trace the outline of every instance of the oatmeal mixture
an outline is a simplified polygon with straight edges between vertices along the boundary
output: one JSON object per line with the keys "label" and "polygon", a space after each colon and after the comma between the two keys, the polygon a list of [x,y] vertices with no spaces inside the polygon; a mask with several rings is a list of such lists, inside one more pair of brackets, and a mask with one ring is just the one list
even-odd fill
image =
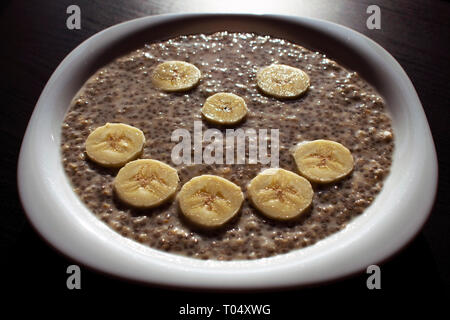
{"label": "oatmeal mixture", "polygon": [[[108,64],[91,77],[73,100],[62,126],[62,155],[64,167],[76,193],[94,214],[122,235],[154,248],[195,258],[225,260],[263,258],[308,246],[344,228],[350,220],[364,211],[380,191],[391,164],[394,145],[391,121],[385,109],[383,99],[357,73],[349,71],[324,55],[280,39],[252,34],[219,32],[211,35],[197,35],[183,36],[166,41],[148,44],[137,50]],[[147,138],[142,157],[159,160],[177,169],[180,179],[179,188],[193,177],[203,174],[219,175],[237,184],[245,194],[247,183],[265,167],[260,164],[230,165],[174,165],[171,159],[172,148],[179,142],[171,142],[171,134],[176,129],[187,129],[193,138],[193,121],[202,121],[203,131],[215,127],[225,132],[225,128],[214,126],[202,119],[200,110],[206,98],[217,92],[230,92],[245,98],[249,111],[246,120],[232,128],[279,129],[280,147],[280,167],[298,173],[290,149],[303,140],[327,139],[339,142],[350,150],[354,159],[354,171],[340,182],[321,185],[313,184],[314,194],[311,209],[296,221],[278,222],[266,218],[250,205],[247,195],[239,214],[223,228],[207,231],[195,227],[182,218],[176,200],[154,209],[138,210],[122,204],[113,193],[113,182],[118,170],[100,167],[86,157],[84,144],[90,132],[108,122],[126,123],[142,130]],[[289,65],[303,70],[310,76],[311,86],[302,97],[291,100],[281,100],[262,94],[257,88],[255,79],[258,69],[274,63]],[[182,60],[196,65],[202,73],[202,79],[196,88],[184,93],[165,93],[152,85],[151,74],[156,65],[167,60]]]}

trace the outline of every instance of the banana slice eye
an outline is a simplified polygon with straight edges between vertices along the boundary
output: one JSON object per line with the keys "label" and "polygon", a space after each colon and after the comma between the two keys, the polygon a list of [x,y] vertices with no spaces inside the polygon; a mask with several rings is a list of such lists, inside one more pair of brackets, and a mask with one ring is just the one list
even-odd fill
{"label": "banana slice eye", "polygon": [[328,140],[317,140],[300,143],[294,150],[293,155],[298,168],[299,172],[308,179],[317,183],[328,183],[336,181],[348,175],[353,169],[354,162],[351,153],[346,147],[339,143]]}
{"label": "banana slice eye", "polygon": [[158,65],[153,72],[152,77],[152,81],[154,85],[163,90],[171,92],[176,91],[185,91],[189,90],[198,84],[201,77],[201,73],[199,69],[194,65],[183,61],[167,61]]}
{"label": "banana slice eye", "polygon": [[307,74],[302,70],[290,66],[279,64],[274,64],[260,70],[257,75],[257,84],[260,90],[269,95],[279,98],[294,98],[299,96],[307,90],[310,84],[310,80]]}
{"label": "banana slice eye", "polygon": [[246,115],[248,111],[245,100],[237,95],[230,93],[217,93],[207,98],[201,110],[204,117],[208,120],[214,123],[223,124],[234,124],[240,122]]}
{"label": "banana slice eye", "polygon": [[240,187],[228,180],[218,176],[210,175],[204,175],[193,178],[183,185],[178,195],[178,199],[181,211],[186,217],[197,225],[209,228],[214,227],[219,227],[227,222],[236,215],[241,207],[244,197]]}
{"label": "banana slice eye", "polygon": [[251,201],[256,208],[269,218],[280,220],[286,220],[294,218],[302,214],[311,205],[313,196],[313,190],[311,185],[308,180],[292,172],[279,168],[271,168],[263,171],[250,181],[247,190]]}
{"label": "banana slice eye", "polygon": [[121,123],[107,123],[106,125],[96,128],[88,137],[85,143],[86,152],[90,159],[101,165],[109,167],[120,167],[129,161],[137,158],[142,152],[145,141],[145,138],[143,132],[137,128]]}
{"label": "banana slice eye", "polygon": [[124,202],[134,207],[143,208],[149,208],[157,206],[163,203],[169,199],[174,195],[178,185],[179,179],[176,169],[175,169],[164,163],[156,160],[148,159],[141,159],[130,162],[120,169],[114,181],[114,189],[118,197]]}

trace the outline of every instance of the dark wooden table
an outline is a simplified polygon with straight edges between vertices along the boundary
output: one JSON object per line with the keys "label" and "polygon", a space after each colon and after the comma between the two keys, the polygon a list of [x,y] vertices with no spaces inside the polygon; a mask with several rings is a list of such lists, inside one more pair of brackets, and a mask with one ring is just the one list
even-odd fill
{"label": "dark wooden table", "polygon": [[[2,163],[0,202],[0,244],[2,251],[1,265],[5,270],[2,289],[21,294],[28,292],[38,293],[35,297],[51,295],[70,298],[110,294],[115,295],[138,295],[152,301],[153,310],[165,307],[167,318],[175,318],[179,306],[186,303],[215,305],[228,304],[271,303],[273,318],[283,313],[293,313],[300,303],[339,297],[350,303],[359,298],[380,301],[406,296],[410,297],[441,296],[450,286],[450,264],[449,145],[450,44],[450,3],[441,1],[340,0],[310,1],[305,0],[287,1],[252,1],[238,0],[218,1],[196,0],[102,1],[82,0],[38,1],[4,1],[1,5],[0,33],[2,42],[0,89],[3,103],[0,110]],[[120,22],[148,15],[182,12],[241,12],[274,13],[309,16],[333,21],[357,30],[376,41],[393,54],[409,75],[419,94],[431,127],[439,158],[440,179],[438,196],[431,217],[422,231],[404,250],[382,265],[382,290],[366,289],[367,274],[361,274],[344,280],[314,288],[261,294],[206,294],[147,287],[108,277],[82,267],[82,289],[69,291],[66,287],[66,267],[74,262],[58,254],[38,236],[27,221],[19,201],[16,184],[16,165],[22,138],[30,116],[37,100],[51,74],[66,55],[85,39],[103,29]],[[81,30],[66,29],[66,8],[74,3],[81,8]],[[367,7],[376,3],[381,9],[381,30],[370,30],[366,27]]]}

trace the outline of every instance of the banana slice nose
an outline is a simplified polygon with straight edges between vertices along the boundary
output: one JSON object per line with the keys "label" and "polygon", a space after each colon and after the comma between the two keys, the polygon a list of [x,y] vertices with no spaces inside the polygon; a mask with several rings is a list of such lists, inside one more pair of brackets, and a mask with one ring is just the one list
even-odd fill
{"label": "banana slice nose", "polygon": [[90,159],[101,165],[109,167],[118,167],[122,166],[129,161],[137,158],[142,152],[145,141],[145,137],[142,131],[132,126],[121,123],[107,123],[106,125],[96,128],[88,137],[85,143],[86,153]]}
{"label": "banana slice nose", "polygon": [[162,162],[151,159],[141,159],[130,162],[120,169],[114,181],[114,189],[120,200],[131,206],[139,208],[150,208],[160,205],[168,200],[175,194],[179,180],[177,170]]}
{"label": "banana slice nose", "polygon": [[183,185],[178,195],[179,206],[184,216],[194,223],[207,228],[218,227],[226,223],[238,213],[241,207],[244,197],[240,187],[228,180],[218,176],[210,175],[204,175],[195,177]]}
{"label": "banana slice nose", "polygon": [[311,205],[313,197],[313,190],[311,185],[308,180],[292,172],[279,168],[271,168],[265,170],[252,179],[247,187],[247,192],[252,203],[261,213],[270,218],[278,220],[288,220],[300,216]]}
{"label": "banana slice nose", "polygon": [[279,64],[274,64],[261,69],[258,73],[256,78],[259,89],[266,94],[279,98],[294,98],[299,96],[305,92],[310,86],[310,80],[308,75],[300,69],[285,65]]}
{"label": "banana slice nose", "polygon": [[201,77],[201,73],[199,69],[194,65],[183,61],[166,61],[156,66],[153,72],[152,77],[152,81],[155,86],[165,91],[171,92],[182,91],[186,91],[191,89],[198,84]]}
{"label": "banana slice nose", "polygon": [[213,123],[224,124],[229,125],[237,123],[241,121],[246,115],[248,111],[246,103],[244,99],[232,93],[223,93],[217,93],[207,98],[201,110],[204,117],[209,121]]}
{"label": "banana slice nose", "polygon": [[300,143],[294,150],[293,155],[299,171],[301,175],[305,177],[309,180],[318,183],[330,183],[341,179],[348,175],[353,170],[354,162],[351,152],[344,146],[338,142],[327,140],[316,140]]}

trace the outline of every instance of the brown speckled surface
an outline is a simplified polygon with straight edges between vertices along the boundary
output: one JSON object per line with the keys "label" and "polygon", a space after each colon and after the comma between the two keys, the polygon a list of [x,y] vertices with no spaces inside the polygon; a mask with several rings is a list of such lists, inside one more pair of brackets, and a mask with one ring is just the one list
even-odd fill
{"label": "brown speckled surface", "polygon": [[[64,166],[76,192],[95,215],[123,235],[155,248],[203,259],[255,259],[282,253],[309,245],[343,228],[355,216],[359,214],[370,204],[381,189],[391,163],[393,144],[391,122],[384,109],[383,101],[370,86],[356,74],[345,69],[327,57],[283,40],[250,34],[219,33],[212,35],[198,35],[181,37],[165,42],[150,44],[105,66],[89,79],[72,104],[63,123],[62,148]],[[137,211],[120,204],[113,195],[112,184],[116,171],[102,168],[86,159],[84,152],[84,141],[92,130],[108,122],[123,122],[142,129],[147,140],[142,157],[157,159],[177,168],[181,181],[180,186],[194,176],[206,173],[220,175],[243,187],[261,170],[262,165],[174,165],[171,160],[171,151],[176,142],[171,142],[172,131],[182,127],[193,133],[193,122],[201,119],[200,109],[205,99],[212,94],[221,91],[232,92],[244,98],[250,111],[246,121],[239,128],[275,128],[280,130],[280,167],[297,172],[289,149],[300,141],[319,139],[335,140],[349,148],[355,160],[355,167],[352,175],[337,183],[313,187],[315,192],[312,209],[299,220],[285,223],[271,221],[261,216],[246,200],[238,217],[225,227],[214,232],[205,232],[194,228],[181,219],[175,202],[153,210]],[[273,63],[282,63],[303,69],[311,78],[311,87],[305,95],[296,100],[279,100],[263,95],[257,90],[255,80],[257,69]],[[164,60],[183,60],[194,64],[202,71],[203,77],[198,87],[186,93],[164,93],[153,87],[149,76],[156,65]],[[212,127],[203,121],[203,130]]]}

